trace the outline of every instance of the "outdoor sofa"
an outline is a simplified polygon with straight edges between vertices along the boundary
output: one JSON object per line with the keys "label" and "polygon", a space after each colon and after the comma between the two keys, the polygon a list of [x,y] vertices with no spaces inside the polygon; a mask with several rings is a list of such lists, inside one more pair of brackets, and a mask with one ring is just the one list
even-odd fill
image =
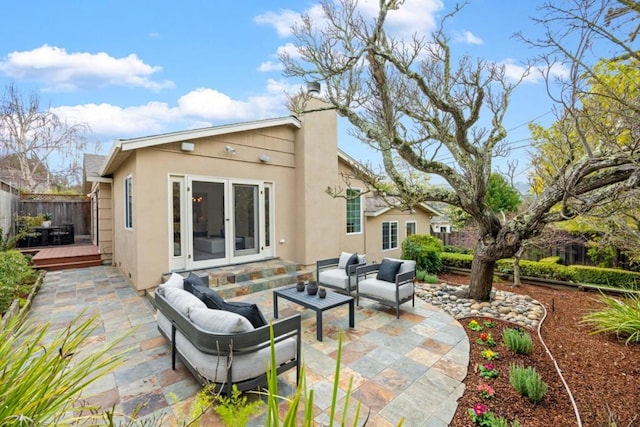
{"label": "outdoor sofa", "polygon": [[355,289],[355,280],[356,270],[358,267],[366,265],[366,255],[354,253],[342,252],[338,258],[330,258],[316,261],[316,277],[319,284],[333,289],[345,294],[350,295]]}
{"label": "outdoor sofa", "polygon": [[[158,329],[171,344],[172,366],[174,370],[177,356],[202,384],[214,383],[216,390],[230,395],[233,383],[241,391],[267,386],[267,371],[271,365],[270,325],[263,322],[264,318],[255,304],[225,302],[214,290],[205,285],[189,283],[179,275],[175,274],[155,291]],[[296,382],[299,378],[301,350],[301,319],[299,314],[272,323],[277,375],[296,367]],[[240,313],[210,307],[222,302]]]}
{"label": "outdoor sofa", "polygon": [[358,267],[356,274],[356,304],[359,305],[359,298],[363,297],[374,300],[382,304],[395,308],[397,318],[399,318],[399,306],[404,303],[411,301],[413,306],[415,306],[414,286],[415,280],[415,268],[416,262],[413,260],[403,260],[391,258],[384,258],[381,263],[372,264]]}

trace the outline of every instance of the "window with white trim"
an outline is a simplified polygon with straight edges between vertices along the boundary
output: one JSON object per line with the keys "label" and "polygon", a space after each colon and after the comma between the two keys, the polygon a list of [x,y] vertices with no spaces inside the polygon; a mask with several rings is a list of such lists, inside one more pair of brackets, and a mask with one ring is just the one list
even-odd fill
{"label": "window with white trim", "polygon": [[361,191],[357,189],[346,189],[346,230],[347,234],[358,233],[362,233],[362,224]]}
{"label": "window with white trim", "polygon": [[389,250],[398,248],[398,221],[386,221],[382,223],[382,250]]}
{"label": "window with white trim", "polygon": [[417,225],[416,221],[407,221],[406,223],[405,221],[406,235],[407,237],[411,235],[415,235],[416,233]]}
{"label": "window with white trim", "polygon": [[132,176],[127,176],[124,180],[124,210],[125,218],[124,225],[125,229],[133,229],[133,203],[132,180]]}

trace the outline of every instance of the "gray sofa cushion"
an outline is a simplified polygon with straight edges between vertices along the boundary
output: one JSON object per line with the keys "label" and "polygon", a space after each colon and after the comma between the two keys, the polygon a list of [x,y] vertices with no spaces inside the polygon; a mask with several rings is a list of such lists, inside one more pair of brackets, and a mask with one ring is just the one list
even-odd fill
{"label": "gray sofa cushion", "polygon": [[[176,346],[180,352],[201,375],[216,383],[226,382],[226,368],[227,362],[226,357],[220,360],[217,355],[206,354],[200,351],[177,330],[176,337]],[[233,356],[232,382],[238,382],[256,377],[265,373],[265,366],[270,366],[271,351],[269,346],[256,352]],[[276,366],[280,365],[296,357],[296,339],[288,338],[275,344]],[[165,332],[166,336],[171,337],[171,322],[159,311],[157,317],[159,327]]]}
{"label": "gray sofa cushion", "polygon": [[224,306],[224,310],[232,312],[240,315],[246,318],[251,323],[254,328],[258,328],[262,326],[267,325],[267,322],[258,306],[254,304],[246,302],[231,302],[225,301]]}
{"label": "gray sofa cushion", "polygon": [[322,284],[339,288],[346,290],[347,288],[347,277],[346,270],[337,268],[328,270],[320,271],[318,281]]}
{"label": "gray sofa cushion", "polygon": [[229,311],[205,308],[191,308],[189,311],[189,319],[197,326],[207,332],[226,334],[231,334],[244,332],[248,332],[254,329],[250,322],[243,316]]}
{"label": "gray sofa cushion", "polygon": [[183,284],[184,280],[182,276],[176,273],[172,273],[169,279],[165,282],[159,285],[161,287],[172,287],[181,289],[185,289]]}
{"label": "gray sofa cushion", "polygon": [[[395,291],[396,287],[395,284],[373,278],[369,278],[358,282],[358,291],[363,294],[377,297],[386,301],[396,301]],[[399,286],[399,296],[400,300],[411,297],[413,293],[413,283],[407,283]]]}
{"label": "gray sofa cushion", "polygon": [[385,258],[380,265],[376,278],[377,279],[382,281],[391,282],[395,282],[396,278],[396,275],[400,269],[402,262]]}
{"label": "gray sofa cushion", "polygon": [[206,304],[192,294],[182,289],[170,286],[162,289],[162,291],[168,303],[174,307],[179,312],[188,318],[191,308],[206,308]]}

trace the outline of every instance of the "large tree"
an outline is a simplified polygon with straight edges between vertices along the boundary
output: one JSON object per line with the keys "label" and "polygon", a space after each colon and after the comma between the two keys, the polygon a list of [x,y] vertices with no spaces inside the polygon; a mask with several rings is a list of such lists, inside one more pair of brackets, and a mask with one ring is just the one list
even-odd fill
{"label": "large tree", "polygon": [[[316,23],[308,15],[293,29],[300,58],[283,55],[287,75],[310,82],[321,81],[325,88],[324,97],[339,114],[347,118],[362,141],[378,149],[382,156],[386,174],[393,181],[396,194],[408,208],[418,202],[438,201],[462,208],[478,223],[479,233],[472,266],[470,297],[480,300],[490,299],[495,260],[512,256],[526,239],[539,234],[546,224],[575,216],[603,198],[605,194],[635,186],[638,175],[638,152],[634,150],[594,151],[578,156],[556,171],[557,181],[546,188],[528,207],[527,212],[505,221],[489,208],[487,192],[494,157],[504,154],[504,143],[507,133],[502,123],[514,87],[506,81],[503,69],[496,64],[463,56],[454,56],[442,26],[430,36],[415,35],[409,40],[398,39],[388,32],[387,17],[404,3],[399,0],[380,0],[378,15],[370,19],[360,14],[355,0],[322,1],[325,20]],[[449,184],[450,189],[418,187],[409,184],[393,162],[395,153],[419,173],[440,175]],[[358,175],[375,191],[385,180],[369,169]],[[442,153],[453,158],[453,162],[437,161]]]}
{"label": "large tree", "polygon": [[[33,91],[26,99],[13,83],[7,86],[3,96],[0,100],[0,146],[6,168],[11,161],[17,163],[21,178],[20,186],[31,192],[43,187],[43,176],[47,177],[46,182],[78,182],[81,170],[80,155],[87,145],[85,135],[89,127],[83,123],[70,124],[64,121],[49,109],[41,109],[39,95]],[[49,178],[49,174],[53,174],[53,179]]]}

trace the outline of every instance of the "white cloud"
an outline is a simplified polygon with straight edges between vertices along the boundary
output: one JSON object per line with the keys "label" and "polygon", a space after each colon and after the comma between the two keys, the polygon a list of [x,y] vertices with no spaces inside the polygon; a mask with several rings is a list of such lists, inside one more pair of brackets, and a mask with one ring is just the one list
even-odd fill
{"label": "white cloud", "polygon": [[164,102],[150,102],[139,106],[122,107],[109,104],[89,104],[51,108],[58,116],[72,123],[87,123],[95,137],[104,140],[109,140],[150,135],[172,131],[196,128],[231,122],[256,120],[287,115],[285,91],[291,93],[296,92],[299,86],[289,84],[284,81],[269,79],[263,93],[250,96],[243,100],[230,98],[230,96],[212,88],[199,88],[187,93],[178,99],[175,108]]}
{"label": "white cloud", "polygon": [[539,67],[533,67],[527,68],[522,65],[516,64],[514,60],[509,58],[503,61],[500,65],[504,66],[507,79],[515,82],[521,79],[523,83],[537,84],[543,81],[545,74],[549,74],[550,78],[562,78],[568,76],[568,69],[563,64],[557,63],[550,66],[546,71]]}
{"label": "white cloud", "polygon": [[267,61],[262,63],[261,63],[259,67],[258,66],[258,71],[263,72],[267,72],[280,71],[284,70],[284,66],[282,63],[278,62],[271,61]]}
{"label": "white cloud", "polygon": [[[424,34],[428,34],[434,30],[437,26],[436,19],[437,13],[443,9],[445,4],[440,0],[406,0],[398,9],[390,11],[387,18],[387,22],[389,26],[388,32],[392,35],[403,37],[409,37],[415,33]],[[373,18],[377,16],[379,9],[379,0],[362,0],[359,4],[359,8],[362,13],[369,18]]]}
{"label": "white cloud", "polygon": [[263,72],[281,71],[284,69],[284,65],[279,61],[277,59],[280,55],[284,53],[288,54],[293,59],[300,58],[300,54],[299,52],[293,43],[285,43],[287,44],[278,47],[276,53],[272,56],[273,60],[271,60],[261,63],[259,67],[258,66],[258,71]]}
{"label": "white cloud", "polygon": [[464,31],[461,33],[455,33],[454,36],[454,40],[458,42],[466,43],[470,44],[481,45],[484,43],[482,39],[473,34],[472,32],[468,31]]}
{"label": "white cloud", "polygon": [[12,79],[41,81],[46,85],[45,90],[54,91],[72,91],[81,88],[92,88],[113,85],[139,87],[155,90],[174,87],[174,83],[168,80],[158,82],[151,80],[152,75],[161,72],[162,67],[147,65],[134,54],[119,58],[115,58],[103,52],[97,53],[80,52],[68,53],[65,49],[44,45],[31,51],[11,52],[0,64],[0,71]]}
{"label": "white cloud", "polygon": [[300,20],[301,15],[297,12],[287,9],[282,9],[278,12],[268,12],[254,17],[254,23],[261,25],[269,25],[274,26],[279,37],[287,37],[291,35],[291,27]]}

